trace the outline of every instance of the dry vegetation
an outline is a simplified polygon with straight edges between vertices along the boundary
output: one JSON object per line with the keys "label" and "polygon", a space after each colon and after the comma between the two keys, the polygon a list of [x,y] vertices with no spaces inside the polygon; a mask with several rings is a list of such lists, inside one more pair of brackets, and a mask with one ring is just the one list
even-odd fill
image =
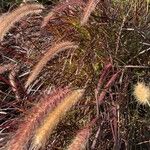
{"label": "dry vegetation", "polygon": [[1,14],[0,19],[0,123],[0,149],[5,150],[61,150],[65,149],[72,150],[80,150],[84,149],[91,150],[149,150],[150,146],[150,89],[149,85],[150,81],[150,14],[149,1],[143,0],[62,0],[60,1],[55,1],[50,5],[43,5],[39,3],[31,2],[18,4],[7,12]]}

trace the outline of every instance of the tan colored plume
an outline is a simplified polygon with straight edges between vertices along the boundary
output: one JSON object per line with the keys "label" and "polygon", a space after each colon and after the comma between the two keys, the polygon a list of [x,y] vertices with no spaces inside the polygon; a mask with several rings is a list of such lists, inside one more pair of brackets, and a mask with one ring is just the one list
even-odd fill
{"label": "tan colored plume", "polygon": [[26,4],[19,7],[13,11],[11,12],[6,14],[0,18],[0,41],[2,41],[6,33],[8,32],[15,22],[19,21],[21,18],[29,14],[36,13],[40,13],[44,7],[43,6],[43,5],[35,3],[36,4]]}
{"label": "tan colored plume", "polygon": [[5,73],[7,71],[9,71],[13,69],[14,67],[14,65],[10,63],[9,64],[5,64],[1,66],[0,67],[0,74]]}
{"label": "tan colored plume", "polygon": [[25,84],[25,88],[27,88],[36,78],[39,74],[40,72],[50,59],[54,57],[54,54],[55,56],[58,52],[68,49],[76,48],[79,47],[72,42],[66,41],[64,42],[58,43],[53,45],[45,54],[40,60],[32,71],[32,72],[29,76]]}
{"label": "tan colored plume", "polygon": [[82,0],[65,0],[61,2],[56,5],[44,18],[43,23],[42,21],[42,26],[40,27],[45,27],[48,23],[51,18],[52,20],[54,16],[55,17],[56,14],[61,13],[68,8],[76,7],[77,6],[81,6],[85,5],[85,2]]}
{"label": "tan colored plume", "polygon": [[6,146],[5,150],[29,150],[28,147],[28,145],[31,143],[29,142],[31,138],[34,133],[34,132],[39,125],[39,123],[43,120],[47,113],[49,113],[60,103],[64,100],[64,96],[65,97],[72,91],[66,87],[67,88],[61,88],[51,92],[51,93],[47,95],[43,95],[44,97],[40,99],[38,103],[32,108],[28,112],[28,113],[20,124],[17,131],[16,132],[12,137]]}
{"label": "tan colored plume", "polygon": [[9,80],[12,90],[15,94],[16,100],[20,100],[20,93],[18,87],[18,83],[16,79],[18,71],[19,71],[19,66],[18,66],[14,68],[13,68],[10,73],[9,76]]}
{"label": "tan colored plume", "polygon": [[81,22],[80,20],[81,25],[85,25],[87,22],[91,14],[95,9],[95,8],[99,2],[101,0],[89,0],[85,8],[84,9],[83,14],[81,18]]}
{"label": "tan colored plume", "polygon": [[136,82],[138,83],[134,86],[134,90],[133,93],[138,103],[145,105],[148,104],[150,107],[150,87],[145,85],[145,83],[143,82]]}
{"label": "tan colored plume", "polygon": [[65,117],[66,114],[75,103],[78,102],[82,95],[83,95],[84,91],[83,89],[78,89],[80,90],[75,90],[73,91],[65,97],[63,101],[49,114],[47,116],[44,121],[41,125],[41,127],[39,127],[35,133],[35,137],[34,135],[32,143],[31,145],[31,149],[29,150],[38,150],[44,147],[50,135],[54,129],[60,121],[61,119]]}
{"label": "tan colored plume", "polygon": [[86,145],[89,137],[91,133],[91,129],[94,124],[95,124],[98,119],[99,118],[95,118],[87,124],[84,128],[78,131],[75,137],[71,143],[68,147],[67,150],[84,150],[86,149]]}
{"label": "tan colored plume", "polygon": [[78,132],[75,138],[72,142],[67,149],[68,150],[84,150],[86,146],[86,144],[90,134],[90,128],[86,128]]}

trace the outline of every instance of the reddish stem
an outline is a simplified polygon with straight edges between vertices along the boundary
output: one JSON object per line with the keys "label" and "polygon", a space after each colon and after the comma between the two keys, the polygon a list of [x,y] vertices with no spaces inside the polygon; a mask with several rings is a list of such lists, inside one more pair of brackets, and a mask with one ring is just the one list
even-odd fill
{"label": "reddish stem", "polygon": [[107,83],[104,88],[104,89],[101,93],[98,98],[99,106],[103,101],[105,96],[108,90],[113,84],[118,77],[120,73],[120,71],[116,72],[118,73],[115,73]]}

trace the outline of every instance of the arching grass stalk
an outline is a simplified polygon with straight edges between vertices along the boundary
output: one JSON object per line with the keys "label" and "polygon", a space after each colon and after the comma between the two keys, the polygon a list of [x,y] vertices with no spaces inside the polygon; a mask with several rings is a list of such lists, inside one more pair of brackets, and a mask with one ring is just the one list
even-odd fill
{"label": "arching grass stalk", "polygon": [[78,45],[76,45],[72,42],[66,41],[65,42],[61,42],[53,45],[53,46],[48,49],[48,50],[36,65],[32,71],[32,72],[29,76],[25,84],[25,88],[27,88],[36,78],[39,74],[43,68],[47,63],[50,59],[51,59],[58,53],[64,50],[69,49],[74,49],[78,48]]}
{"label": "arching grass stalk", "polygon": [[79,101],[79,100],[83,94],[84,93],[84,89],[78,89],[80,90],[75,90],[71,92],[68,96],[64,98],[63,102],[58,105],[50,114],[48,114],[44,121],[41,125],[37,130],[34,135],[33,140],[31,145],[30,150],[39,150],[40,148],[44,148],[45,145],[49,137],[52,133],[52,132],[57,125],[60,121],[62,119],[66,116],[66,114],[75,103]]}
{"label": "arching grass stalk", "polygon": [[25,117],[23,122],[19,125],[18,129],[15,134],[8,143],[7,148],[5,149],[10,150],[28,150],[28,145],[31,138],[34,133],[35,129],[37,128],[39,124],[43,119],[47,113],[51,112],[63,99],[69,92],[70,91],[67,87],[63,89],[60,88],[55,91],[54,90],[51,94],[45,95],[44,94],[44,98],[43,98],[31,109]]}
{"label": "arching grass stalk", "polygon": [[10,29],[14,24],[16,22],[17,22],[23,17],[29,14],[38,13],[39,13],[43,10],[41,9],[44,9],[43,5],[39,4],[27,4],[23,5],[19,7],[13,11],[5,15],[0,18],[0,41],[2,41],[5,35]]}

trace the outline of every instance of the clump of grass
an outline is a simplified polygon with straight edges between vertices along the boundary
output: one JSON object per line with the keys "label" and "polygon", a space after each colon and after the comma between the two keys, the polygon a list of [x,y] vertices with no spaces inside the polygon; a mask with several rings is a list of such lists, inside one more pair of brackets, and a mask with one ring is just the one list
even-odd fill
{"label": "clump of grass", "polygon": [[44,5],[38,4],[27,4],[23,5],[19,7],[13,11],[7,14],[3,17],[2,18],[1,20],[0,18],[0,41],[2,41],[6,33],[8,32],[15,22],[17,22],[23,17],[29,14],[40,13],[44,7],[42,6]]}
{"label": "clump of grass", "polygon": [[64,118],[66,114],[75,103],[79,101],[82,96],[84,92],[84,90],[82,89],[78,90],[75,90],[71,92],[68,96],[64,98],[63,102],[58,105],[52,112],[48,114],[41,125],[36,131],[32,141],[31,148],[31,149],[38,150],[41,148],[44,148],[47,141],[49,137],[52,133],[53,130],[57,125],[60,121],[60,120]]}
{"label": "clump of grass", "polygon": [[14,68],[10,73],[9,76],[9,81],[12,88],[12,90],[15,94],[16,100],[19,100],[21,98],[20,95],[18,87],[18,84],[16,80],[16,77],[19,70],[19,67]]}
{"label": "clump of grass", "polygon": [[[32,77],[26,87],[27,88],[34,80],[37,85],[30,89],[35,93],[27,96],[38,96],[39,93],[48,86],[72,85],[74,87],[86,87],[85,101],[80,102],[67,116],[68,118],[62,120],[53,136],[50,139],[44,128],[41,132],[45,138],[40,138],[44,141],[35,141],[35,131],[29,139],[26,135],[30,149],[38,149],[42,147],[46,149],[45,144],[47,140],[48,149],[54,149],[57,147],[66,147],[68,142],[72,137],[72,133],[74,133],[82,126],[84,121],[96,116],[94,115],[96,114],[101,117],[99,125],[95,127],[91,135],[86,129],[77,134],[81,140],[75,137],[77,143],[74,147],[77,149],[85,145],[87,138],[89,138],[89,148],[106,149],[119,149],[135,149],[148,147],[149,138],[149,110],[145,107],[130,103],[132,98],[130,91],[133,84],[128,84],[131,82],[137,80],[137,78],[145,78],[149,80],[149,56],[148,58],[149,50],[149,29],[148,22],[149,18],[147,6],[145,0],[139,1],[121,1],[117,0],[113,1],[107,1],[89,0],[80,10],[80,1],[71,0],[69,1],[62,1],[51,10],[50,15],[43,23],[46,22],[42,27],[47,25],[43,30],[46,35],[45,43],[50,43],[47,40],[48,31],[53,36],[54,40],[61,39],[61,41],[74,41],[75,43],[79,43],[80,47],[71,51],[68,53],[63,52],[57,57],[51,60],[52,57],[48,58],[41,63],[33,76],[34,68],[31,74]],[[61,119],[59,117],[53,120],[50,134]],[[70,6],[71,3],[79,3],[75,10],[74,6]],[[6,101],[10,106],[12,100],[16,101],[12,98]],[[39,54],[44,49],[41,45],[42,48],[37,47]],[[47,131],[49,131],[49,122],[45,120],[44,123],[47,123]],[[141,113],[144,117],[140,118],[139,115],[139,111],[145,111]],[[23,83],[27,80],[22,76],[21,82]],[[38,77],[41,72],[40,82],[41,84],[38,83]],[[40,40],[43,36],[39,36],[38,42],[40,45]],[[32,40],[32,45],[37,46],[37,44]],[[55,115],[54,111],[58,109],[56,108],[50,113]],[[48,113],[45,114],[44,119],[48,118]],[[35,31],[36,27],[33,25],[32,29]],[[16,112],[11,113],[16,117]],[[83,14],[80,13],[84,7]],[[42,129],[42,122],[40,122],[40,126]],[[44,55],[39,58],[46,58]],[[33,61],[38,58],[33,57]],[[28,38],[26,41],[31,43]],[[27,37],[22,36],[24,40]],[[19,50],[15,53],[18,53],[22,50]],[[23,42],[20,47],[24,46]],[[0,20],[4,20],[3,16]],[[45,70],[41,69],[45,66]],[[29,117],[29,122],[32,121]],[[49,25],[48,23],[49,18],[50,20]],[[101,75],[99,79],[99,74]]]}

